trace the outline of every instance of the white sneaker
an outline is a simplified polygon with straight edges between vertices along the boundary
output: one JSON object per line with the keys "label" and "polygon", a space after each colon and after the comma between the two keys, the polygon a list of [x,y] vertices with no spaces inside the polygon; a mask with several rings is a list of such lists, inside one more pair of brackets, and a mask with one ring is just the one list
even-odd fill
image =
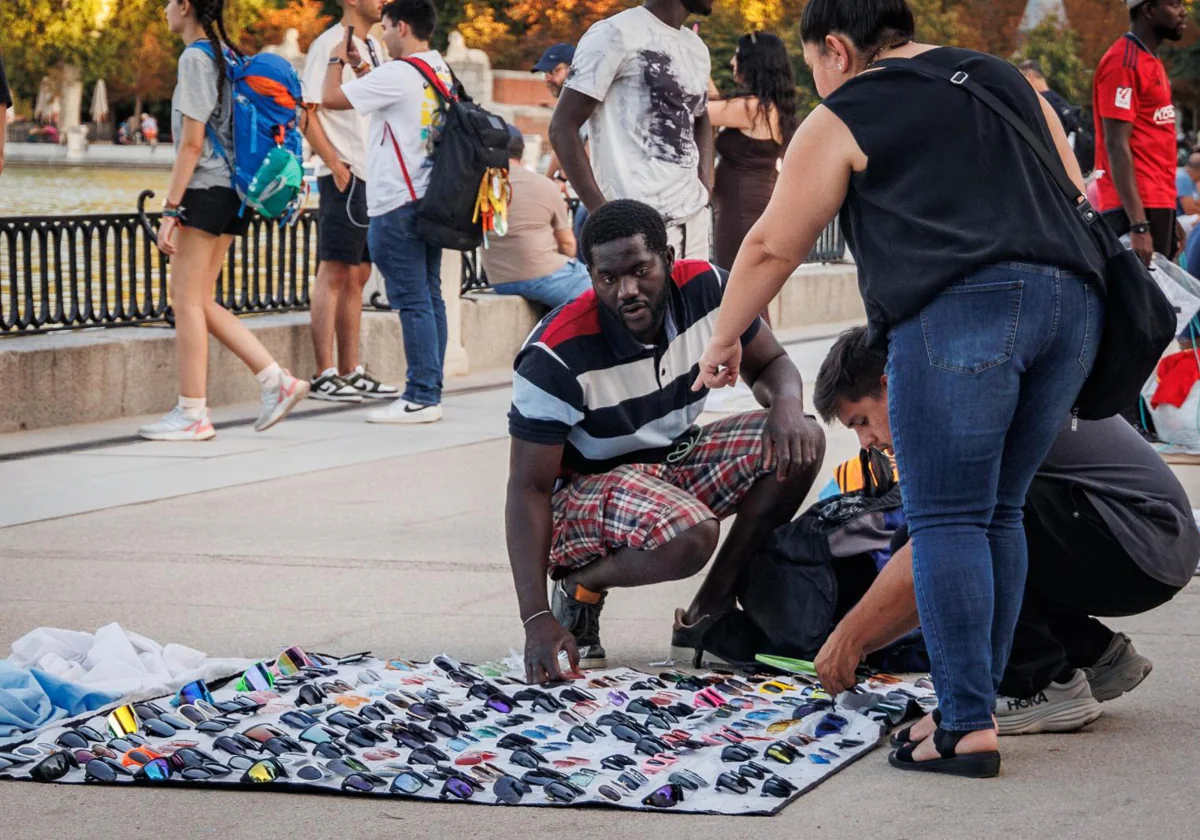
{"label": "white sneaker", "polygon": [[1077,668],[1066,683],[1053,683],[1041,692],[1026,698],[997,697],[995,712],[999,736],[1018,735],[1048,732],[1070,732],[1092,723],[1102,715],[1103,709],[1092,693],[1086,672]]}
{"label": "white sneaker", "polygon": [[262,389],[263,410],[253,426],[257,432],[265,431],[286,417],[296,405],[306,398],[310,390],[310,382],[292,376],[288,371],[284,370],[281,375],[279,387]]}
{"label": "white sneaker", "polygon": [[143,439],[157,441],[200,441],[212,439],[216,433],[206,410],[203,417],[198,419],[188,417],[178,405],[158,421],[139,428],[138,435]]}
{"label": "white sneaker", "polygon": [[436,422],[442,420],[442,409],[441,405],[428,406],[409,402],[399,398],[385,408],[377,409],[367,413],[366,420],[371,423],[400,424],[422,424]]}

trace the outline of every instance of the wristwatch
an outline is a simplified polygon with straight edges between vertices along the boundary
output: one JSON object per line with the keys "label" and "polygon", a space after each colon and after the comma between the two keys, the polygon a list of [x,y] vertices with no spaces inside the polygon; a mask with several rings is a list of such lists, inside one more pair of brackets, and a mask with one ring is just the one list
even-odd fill
{"label": "wristwatch", "polygon": [[1131,233],[1136,234],[1147,234],[1151,232],[1151,226],[1149,220],[1133,223],[1130,226]]}
{"label": "wristwatch", "polygon": [[341,58],[335,57],[331,57],[328,63],[330,66],[335,65],[344,65],[345,63]]}

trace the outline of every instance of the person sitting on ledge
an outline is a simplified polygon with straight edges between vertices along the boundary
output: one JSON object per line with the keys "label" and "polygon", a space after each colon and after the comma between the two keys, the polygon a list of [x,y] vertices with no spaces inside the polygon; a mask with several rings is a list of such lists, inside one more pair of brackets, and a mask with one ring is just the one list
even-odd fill
{"label": "person sitting on ledge", "polygon": [[[717,549],[720,519],[740,513],[690,606],[675,612],[673,646],[699,647],[705,631],[733,605],[735,580],[766,537],[793,517],[818,474],[824,454],[824,432],[815,418],[804,414],[802,376],[768,327],[758,320],[740,337],[744,352],[742,372],[764,410],[730,417],[703,428],[696,426],[708,390],[693,388],[701,355],[715,325],[728,275],[704,260],[676,260],[663,217],[646,203],[619,199],[601,206],[585,224],[580,245],[589,267],[593,288],[546,317],[535,329],[516,358],[510,425],[512,438],[506,512],[507,544],[526,638],[525,665],[530,683],[561,679],[559,654],[565,652],[573,674],[581,667],[605,668],[606,654],[600,640],[599,618],[608,590],[687,578],[701,571]],[[549,599],[545,579],[548,568],[553,582]]]}
{"label": "person sitting on ledge", "polygon": [[[1092,616],[1125,616],[1143,613],[1171,600],[1190,581],[1200,557],[1200,539],[1183,486],[1153,448],[1120,416],[1101,421],[1066,421],[1030,485],[1023,511],[1023,533],[1028,546],[1028,572],[1012,648],[998,688],[995,715],[999,735],[1073,731],[1101,717],[1101,704],[1133,689],[1150,673],[1152,662],[1137,652],[1126,634],[1113,631]],[[825,688],[835,694],[855,684],[855,670],[862,658],[918,626],[911,545],[903,525],[892,543],[899,549],[826,640],[814,663]],[[856,432],[863,448],[891,452],[886,355],[869,347],[865,326],[841,334],[819,371],[812,400],[824,421],[836,420]],[[935,722],[928,717],[907,731],[914,742],[929,736]],[[851,593],[839,593],[839,599],[857,600]]]}

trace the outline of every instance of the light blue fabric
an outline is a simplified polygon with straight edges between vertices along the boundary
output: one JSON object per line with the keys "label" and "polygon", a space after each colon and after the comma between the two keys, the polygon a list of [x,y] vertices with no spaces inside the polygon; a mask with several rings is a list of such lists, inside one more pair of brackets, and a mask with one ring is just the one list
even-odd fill
{"label": "light blue fabric", "polygon": [[119,695],[93,690],[79,684],[68,682],[37,669],[23,669],[15,667],[6,660],[0,660],[0,743],[22,739],[29,733],[57,720],[71,717],[109,705],[119,699]]}

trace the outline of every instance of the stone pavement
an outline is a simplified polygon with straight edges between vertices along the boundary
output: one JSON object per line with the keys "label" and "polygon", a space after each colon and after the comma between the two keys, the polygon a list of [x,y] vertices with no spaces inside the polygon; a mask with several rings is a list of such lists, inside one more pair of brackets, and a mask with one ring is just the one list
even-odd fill
{"label": "stone pavement", "polygon": [[[503,542],[508,390],[503,387],[448,396],[444,423],[411,429],[365,425],[358,410],[296,418],[261,436],[244,426],[221,429],[217,441],[203,445],[128,443],[7,461],[4,453],[130,433],[138,421],[0,440],[0,649],[38,624],[88,629],[113,621],[164,642],[178,641],[218,655],[268,656],[290,643],[338,653],[365,649],[425,659],[444,650],[468,661],[499,657],[522,641]],[[535,831],[567,838],[721,838],[764,833],[839,838],[860,834],[891,838],[1124,837],[1193,838],[1199,823],[1194,804],[1200,745],[1193,728],[1200,685],[1200,592],[1194,585],[1165,607],[1145,616],[1115,621],[1158,666],[1143,688],[1108,705],[1105,717],[1081,734],[1005,739],[1005,775],[985,782],[930,778],[889,770],[881,748],[772,819],[616,814],[593,810],[494,809],[331,797],[228,792],[129,790],[0,783],[6,838],[219,837],[511,837]],[[688,601],[696,580],[613,594],[605,613],[605,643],[615,661],[641,668],[667,653],[671,610]],[[826,337],[789,346],[809,383],[830,342]],[[854,438],[845,430],[831,430],[827,467],[855,453]],[[1184,480],[1200,500],[1200,470],[1191,467]]]}

